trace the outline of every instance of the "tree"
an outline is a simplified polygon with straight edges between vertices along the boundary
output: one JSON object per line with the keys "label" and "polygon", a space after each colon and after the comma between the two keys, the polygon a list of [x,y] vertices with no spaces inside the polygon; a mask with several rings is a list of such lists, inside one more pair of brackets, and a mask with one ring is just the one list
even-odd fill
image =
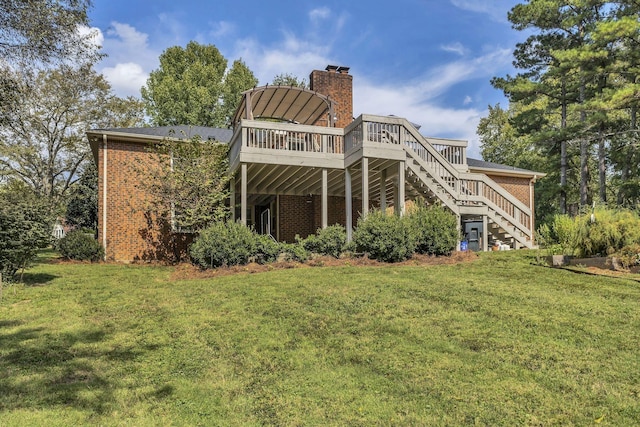
{"label": "tree", "polygon": [[139,161],[134,167],[134,172],[137,176],[136,185],[151,197],[146,208],[158,218],[166,218],[176,230],[199,232],[212,223],[227,219],[229,211],[225,204],[229,196],[228,155],[228,145],[210,140],[203,140],[198,137],[183,140],[179,134],[149,147],[149,159]]}
{"label": "tree", "polygon": [[160,55],[160,67],[152,72],[141,92],[147,114],[151,117],[152,123],[157,126],[188,125],[219,127],[228,127],[231,122],[231,117],[236,107],[241,92],[256,85],[258,81],[242,61],[236,60],[231,69],[226,73],[227,61],[214,45],[202,45],[191,40],[185,48],[178,46],[170,47]]}
{"label": "tree", "polygon": [[306,79],[300,79],[296,76],[288,73],[282,73],[275,76],[273,80],[272,85],[277,85],[298,87],[306,89],[309,87]]}
{"label": "tree", "polygon": [[[514,7],[508,15],[516,30],[525,30],[533,32],[526,41],[516,46],[514,65],[521,71],[517,76],[493,79],[492,83],[504,91],[512,103],[528,105],[541,101],[539,110],[523,109],[511,118],[519,134],[529,135],[536,144],[548,144],[559,147],[560,211],[567,212],[568,179],[571,173],[570,168],[579,171],[578,200],[581,205],[588,205],[593,198],[594,186],[590,177],[597,173],[600,200],[606,202],[610,167],[606,162],[613,159],[608,152],[614,139],[622,130],[620,115],[625,110],[633,112],[637,101],[638,87],[635,81],[638,67],[637,41],[640,30],[637,2],[593,0],[570,2],[559,0],[530,0]],[[571,154],[576,148],[579,152],[577,168],[572,163]],[[622,168],[625,174],[632,168]]]}
{"label": "tree", "polygon": [[92,4],[92,0],[0,0],[0,59],[15,63],[48,63],[88,55],[96,55],[95,47],[91,43],[92,35],[80,32],[78,26],[89,26],[87,12]]}
{"label": "tree", "polygon": [[92,0],[0,0],[0,124],[10,119],[5,113],[15,109],[19,104],[20,95],[19,90],[20,86],[15,74],[44,65],[58,64],[65,61],[93,62],[101,56],[93,42],[93,33],[81,30],[82,26],[88,28],[87,10],[92,6]]}
{"label": "tree", "polygon": [[[16,108],[8,113],[10,120],[0,125],[0,173],[25,182],[41,197],[45,198],[53,209],[59,207],[84,166],[90,154],[85,132],[90,128],[140,124],[142,120],[142,107],[139,101],[132,99],[120,99],[111,94],[110,86],[102,76],[97,74],[89,64],[76,68],[69,66],[17,76],[16,81],[20,82],[19,92],[19,102]],[[18,77],[28,77],[21,80]]]}
{"label": "tree", "polygon": [[77,228],[83,228],[97,230],[98,218],[98,176],[96,167],[93,161],[88,161],[86,165],[75,185],[72,186],[71,193],[66,208],[66,223]]}
{"label": "tree", "polygon": [[51,234],[53,219],[48,208],[46,201],[41,198],[30,188],[20,181],[14,180],[0,187],[0,270],[3,280],[12,280],[18,271],[27,267],[37,254],[37,251],[51,243]]}

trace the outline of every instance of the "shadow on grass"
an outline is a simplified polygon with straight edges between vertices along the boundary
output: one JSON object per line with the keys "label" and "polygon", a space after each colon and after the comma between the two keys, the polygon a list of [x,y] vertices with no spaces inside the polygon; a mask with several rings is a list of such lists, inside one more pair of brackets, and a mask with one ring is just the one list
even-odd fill
{"label": "shadow on grass", "polygon": [[[107,343],[109,336],[103,331],[95,328],[63,333],[47,328],[21,328],[5,334],[0,328],[0,397],[0,411],[49,407],[73,407],[96,414],[110,413],[116,406],[115,393],[120,386],[118,382],[120,378],[114,370],[130,363],[148,350],[143,347],[114,348]],[[162,398],[171,396],[172,389],[166,389],[156,397]],[[0,324],[5,327],[20,326],[13,322],[7,321]]]}
{"label": "shadow on grass", "polygon": [[41,286],[46,284],[50,282],[59,277],[59,276],[49,274],[45,273],[33,273],[25,272],[22,276],[22,283],[27,286]]}

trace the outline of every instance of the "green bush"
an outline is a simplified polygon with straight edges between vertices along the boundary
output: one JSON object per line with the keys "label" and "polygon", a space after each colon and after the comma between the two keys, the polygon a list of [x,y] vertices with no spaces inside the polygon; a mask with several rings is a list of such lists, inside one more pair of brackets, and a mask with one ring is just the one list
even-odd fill
{"label": "green bush", "polygon": [[544,224],[539,227],[537,233],[537,239],[540,244],[545,247],[550,254],[556,254],[573,255],[577,246],[578,225],[574,219],[567,215],[556,214],[549,224]]}
{"label": "green bush", "polygon": [[285,255],[285,259],[288,261],[304,262],[309,259],[309,252],[305,248],[302,239],[299,238],[299,236],[296,236],[296,243],[288,243],[282,244],[282,251]]}
{"label": "green bush", "polygon": [[322,255],[328,255],[339,258],[345,247],[346,243],[346,230],[343,226],[336,224],[323,229],[319,229],[315,235],[311,235],[302,241],[302,243],[305,249],[310,252]]}
{"label": "green bush", "polygon": [[627,269],[633,267],[640,265],[640,244],[634,244],[623,247],[618,253],[618,256],[623,267]]}
{"label": "green bush", "polygon": [[551,223],[542,225],[538,230],[537,237],[540,243],[546,247],[562,254],[584,256],[609,255],[620,251],[623,247],[640,243],[640,219],[636,213],[623,209],[595,208],[597,209],[586,211],[574,218],[564,215],[555,215]]}
{"label": "green bush", "polygon": [[8,282],[14,280],[17,272],[26,268],[35,258],[39,249],[43,248],[50,244],[52,239],[51,232],[51,227],[53,223],[53,217],[49,208],[44,200],[38,197],[22,183],[13,181],[0,187],[0,272],[3,280]]}
{"label": "green bush", "polygon": [[640,242],[640,220],[636,214],[627,210],[618,210],[602,208],[597,208],[592,212],[586,212],[576,218],[577,228],[577,236],[576,243],[578,255],[582,256],[609,255],[617,252],[626,246]]}
{"label": "green bush", "polygon": [[85,230],[73,230],[68,233],[57,242],[57,247],[62,257],[73,260],[94,261],[100,261],[104,256],[104,249],[100,243],[94,237],[92,232],[88,232]]}
{"label": "green bush", "polygon": [[248,263],[250,258],[254,257],[258,252],[258,239],[256,233],[251,229],[241,223],[231,222],[219,222],[211,225],[203,230],[196,239],[190,248],[190,253],[193,263],[203,268],[213,268],[222,266],[243,265]]}
{"label": "green bush", "polygon": [[413,232],[416,238],[416,252],[429,255],[450,255],[456,248],[459,236],[456,216],[448,210],[438,205],[425,206],[424,204],[417,204],[416,208],[409,214],[408,220],[413,229]]}
{"label": "green bush", "polygon": [[259,263],[268,263],[275,262],[282,250],[281,244],[274,240],[271,236],[267,235],[257,235],[256,237],[257,241],[256,242],[257,246],[256,251],[256,261]]}
{"label": "green bush", "polygon": [[355,244],[357,251],[366,253],[370,258],[385,262],[397,262],[405,260],[412,256],[416,247],[416,237],[413,228],[406,217],[401,217],[393,215],[387,215],[383,212],[378,211],[374,211],[358,221],[358,225],[353,235],[353,240]]}

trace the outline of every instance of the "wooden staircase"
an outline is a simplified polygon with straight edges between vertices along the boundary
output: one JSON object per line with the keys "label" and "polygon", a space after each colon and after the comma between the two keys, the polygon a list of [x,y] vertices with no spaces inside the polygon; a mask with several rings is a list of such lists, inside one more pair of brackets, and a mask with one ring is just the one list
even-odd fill
{"label": "wooden staircase", "polygon": [[[402,146],[406,154],[405,164],[406,182],[415,192],[431,202],[437,201],[457,215],[487,215],[488,232],[493,239],[512,244],[514,248],[524,247],[533,249],[532,210],[484,174],[462,172],[444,158],[410,122],[402,119],[402,125],[390,128],[398,131],[393,132],[384,127],[377,142]],[[394,118],[396,124],[399,118]]]}

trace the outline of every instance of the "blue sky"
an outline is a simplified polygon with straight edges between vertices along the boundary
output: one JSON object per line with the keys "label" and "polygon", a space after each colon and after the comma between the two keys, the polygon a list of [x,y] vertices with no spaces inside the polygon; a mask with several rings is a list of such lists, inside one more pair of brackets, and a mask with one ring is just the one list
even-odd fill
{"label": "blue sky", "polygon": [[487,105],[506,102],[501,92],[492,88],[489,82],[492,77],[513,73],[512,52],[516,43],[524,39],[524,35],[512,29],[505,16],[518,0],[398,0],[391,2],[364,0],[318,2],[307,0],[270,2],[262,0],[216,1],[190,0],[96,0],[90,15],[92,26],[99,30],[99,41],[108,57],[96,67],[109,80],[117,94],[138,96],[150,72],[159,66],[158,57],[166,48],[177,45],[185,46],[191,39],[206,44],[214,44],[230,62],[240,57],[256,75],[260,85],[270,83],[276,74],[289,73],[307,79],[312,70],[325,68],[328,64],[349,66],[354,77],[354,116],[362,113],[401,116],[422,125],[421,132],[429,136],[469,140],[469,155],[479,157],[479,143],[475,132],[479,119],[486,115]]}

